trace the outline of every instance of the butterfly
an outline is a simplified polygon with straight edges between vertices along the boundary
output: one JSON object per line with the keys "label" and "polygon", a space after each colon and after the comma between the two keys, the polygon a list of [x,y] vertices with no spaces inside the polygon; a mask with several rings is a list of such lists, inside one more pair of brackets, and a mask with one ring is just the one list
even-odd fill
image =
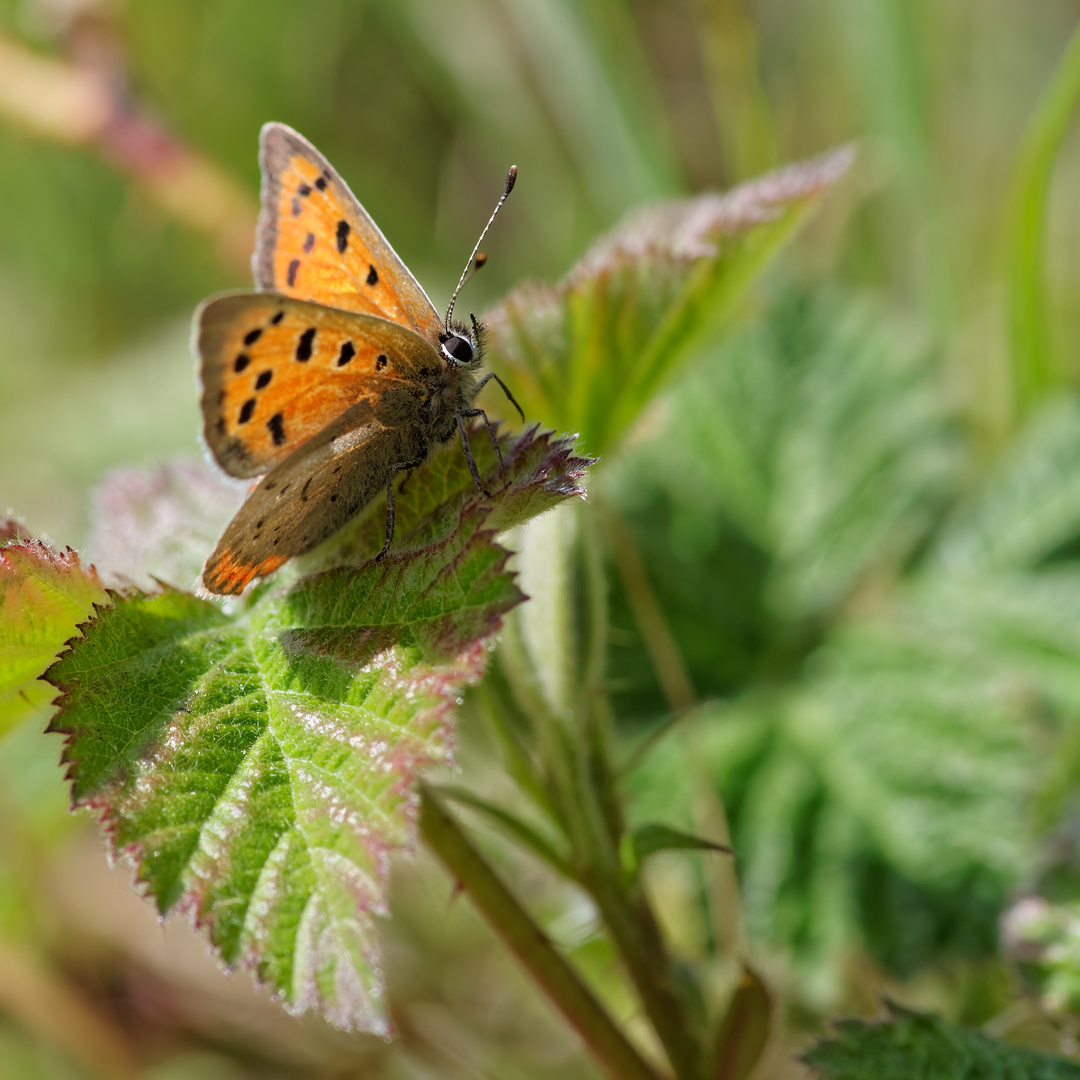
{"label": "butterfly", "polygon": [[340,176],[306,139],[282,123],[268,123],[260,131],[261,205],[253,264],[256,292],[225,294],[207,300],[195,313],[194,340],[200,363],[205,444],[223,470],[234,477],[261,477],[223,534],[202,570],[202,585],[209,593],[232,595],[328,538],[385,489],[387,498],[385,542],[376,559],[385,556],[394,534],[394,481],[396,473],[420,466],[432,448],[458,434],[476,487],[485,491],[469,444],[467,419],[481,417],[502,465],[500,446],[486,413],[473,405],[478,392],[493,378],[521,413],[507,386],[493,372],[482,376],[485,331],[473,315],[469,324],[452,321],[454,302],[470,273],[484,263],[479,246],[514,185],[517,167],[511,168],[501,196],[467,263],[443,318]]}

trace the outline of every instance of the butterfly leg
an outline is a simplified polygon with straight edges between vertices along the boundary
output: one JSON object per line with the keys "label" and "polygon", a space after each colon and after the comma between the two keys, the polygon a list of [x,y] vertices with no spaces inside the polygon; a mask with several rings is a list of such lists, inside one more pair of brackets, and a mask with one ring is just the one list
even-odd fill
{"label": "butterfly leg", "polygon": [[395,525],[395,505],[393,483],[396,472],[404,470],[410,470],[422,464],[426,457],[426,453],[411,461],[392,465],[388,476],[387,487],[387,506],[385,540],[383,547],[375,558],[376,562],[381,561],[388,551],[393,538]]}
{"label": "butterfly leg", "polygon": [[[455,414],[460,434],[464,454],[477,490],[486,497],[490,498],[491,494],[483,485],[470,445],[464,417],[480,414],[487,420],[486,415],[480,410],[462,410]],[[489,423],[488,428],[494,441],[494,434]],[[498,451],[497,441],[495,447]]]}
{"label": "butterfly leg", "polygon": [[505,468],[500,446],[493,426],[486,414],[483,410],[474,408],[474,409],[465,410],[460,414],[466,417],[481,416],[486,426],[499,462],[500,467],[500,471],[504,471]]}
{"label": "butterfly leg", "polygon": [[525,419],[523,411],[509,389],[500,377],[494,372],[488,372],[477,386],[477,393],[479,393],[488,382],[493,380],[497,382],[502,389],[507,398],[519,413],[523,422]]}

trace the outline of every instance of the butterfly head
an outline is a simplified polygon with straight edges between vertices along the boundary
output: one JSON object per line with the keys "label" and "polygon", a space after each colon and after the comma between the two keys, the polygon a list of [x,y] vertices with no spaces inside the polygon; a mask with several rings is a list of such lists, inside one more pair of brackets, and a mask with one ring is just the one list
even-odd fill
{"label": "butterfly head", "polygon": [[440,334],[440,348],[443,358],[449,367],[475,370],[482,366],[485,341],[485,333],[483,325],[472,315],[471,326],[460,322],[451,323],[446,330]]}

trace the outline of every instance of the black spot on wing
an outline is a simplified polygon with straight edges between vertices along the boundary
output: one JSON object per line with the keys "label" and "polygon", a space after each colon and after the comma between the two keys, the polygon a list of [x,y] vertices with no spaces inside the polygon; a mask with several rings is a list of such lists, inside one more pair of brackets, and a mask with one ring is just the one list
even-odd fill
{"label": "black spot on wing", "polygon": [[314,234],[309,232],[306,236],[303,246],[304,253],[310,253],[315,245],[315,238]]}
{"label": "black spot on wing", "polygon": [[336,230],[336,245],[339,253],[344,253],[347,246],[350,227],[347,221],[342,220],[338,222]]}
{"label": "black spot on wing", "polygon": [[244,402],[239,413],[238,420],[238,424],[246,424],[251,418],[256,405],[256,400],[252,398]]}
{"label": "black spot on wing", "polygon": [[313,327],[306,330],[301,334],[296,350],[295,359],[300,362],[305,362],[311,359],[313,343],[316,333],[316,328]]}
{"label": "black spot on wing", "polygon": [[342,345],[340,353],[337,362],[337,366],[343,366],[350,362],[356,354],[356,349],[352,342],[347,340]]}
{"label": "black spot on wing", "polygon": [[285,434],[283,422],[283,414],[279,412],[275,414],[268,420],[266,425],[271,434],[274,444],[278,446],[282,445],[285,441]]}
{"label": "black spot on wing", "polygon": [[302,208],[298,199],[292,198],[291,205],[292,213],[294,217],[300,215]]}
{"label": "black spot on wing", "polygon": [[287,273],[287,283],[289,287],[295,286],[296,279],[300,264],[300,259],[294,259],[289,262]]}
{"label": "black spot on wing", "polygon": [[240,353],[236,358],[234,362],[234,370],[237,374],[243,372],[248,366],[250,362],[250,357],[245,353]]}
{"label": "black spot on wing", "polygon": [[244,344],[249,346],[255,343],[263,333],[262,328],[255,328],[247,333],[244,338]]}
{"label": "black spot on wing", "polygon": [[314,183],[316,188],[321,191],[325,191],[327,185],[328,179],[325,173],[317,178]]}
{"label": "black spot on wing", "polygon": [[273,374],[272,370],[265,370],[260,373],[256,380],[255,386],[256,390],[262,390],[270,383]]}
{"label": "black spot on wing", "polygon": [[280,323],[284,316],[284,310],[279,310],[271,319],[270,321],[272,325],[276,325]]}
{"label": "black spot on wing", "polygon": [[366,283],[370,286],[375,286],[378,282],[379,278],[375,267],[371,264],[369,264],[369,272],[366,278]]}
{"label": "black spot on wing", "polygon": [[387,356],[384,354],[380,354],[377,359],[376,364],[376,368],[381,371],[386,367],[387,363]]}
{"label": "black spot on wing", "polygon": [[310,195],[313,189],[306,183],[301,183],[297,190],[299,195],[306,197]]}

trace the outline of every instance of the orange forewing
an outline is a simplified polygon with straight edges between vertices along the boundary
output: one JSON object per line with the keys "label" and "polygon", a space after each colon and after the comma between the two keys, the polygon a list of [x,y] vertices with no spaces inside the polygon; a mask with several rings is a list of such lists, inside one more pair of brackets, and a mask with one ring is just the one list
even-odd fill
{"label": "orange forewing", "polygon": [[271,123],[262,128],[260,156],[263,174],[262,204],[254,263],[257,287],[351,311],[380,316],[409,327],[436,345],[442,322],[428,297],[341,178],[310,143],[286,125]]}
{"label": "orange forewing", "polygon": [[427,393],[426,380],[435,376],[445,365],[433,346],[410,330],[381,318],[337,310],[268,293],[223,295],[204,304],[197,317],[197,348],[200,355],[205,440],[221,467],[236,477],[256,476],[274,467],[360,401],[367,400],[384,412],[418,411]]}

